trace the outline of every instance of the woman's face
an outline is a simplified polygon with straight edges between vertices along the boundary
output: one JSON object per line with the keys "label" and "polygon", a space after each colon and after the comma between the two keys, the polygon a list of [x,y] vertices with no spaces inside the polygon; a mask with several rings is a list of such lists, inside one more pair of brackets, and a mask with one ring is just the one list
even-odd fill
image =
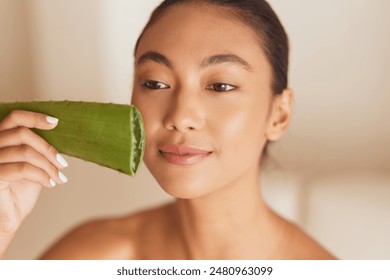
{"label": "woman's face", "polygon": [[160,19],[145,32],[140,42],[135,55],[135,74],[132,103],[138,107],[143,115],[146,135],[146,147],[144,161],[148,168],[165,191],[178,198],[195,198],[203,196],[232,185],[242,183],[258,175],[262,151],[267,139],[266,134],[268,118],[271,107],[271,67],[260,47],[256,35],[250,28],[224,16],[217,16],[215,8],[203,5],[184,4],[170,8]]}

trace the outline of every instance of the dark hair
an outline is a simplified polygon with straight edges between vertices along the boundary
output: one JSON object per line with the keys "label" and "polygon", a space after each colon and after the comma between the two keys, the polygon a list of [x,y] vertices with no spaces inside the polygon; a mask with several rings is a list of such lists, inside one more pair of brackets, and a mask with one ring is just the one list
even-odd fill
{"label": "dark hair", "polygon": [[187,3],[196,3],[207,4],[217,6],[224,8],[223,13],[230,12],[234,19],[251,27],[259,37],[261,46],[266,55],[268,60],[272,67],[273,74],[272,87],[273,94],[280,94],[288,85],[288,61],[289,47],[287,35],[278,17],[268,3],[264,0],[175,0],[165,0],[154,10],[146,26],[138,39],[135,49],[136,51],[140,40],[147,29],[163,16],[166,11],[171,7],[175,5]]}

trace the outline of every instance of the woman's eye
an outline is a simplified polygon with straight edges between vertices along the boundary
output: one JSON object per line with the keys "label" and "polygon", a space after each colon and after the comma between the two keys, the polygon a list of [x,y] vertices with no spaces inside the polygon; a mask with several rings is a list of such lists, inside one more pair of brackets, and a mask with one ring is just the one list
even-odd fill
{"label": "woman's eye", "polygon": [[162,89],[168,89],[169,87],[169,86],[163,83],[157,81],[149,80],[144,80],[141,82],[142,86],[143,86],[149,89],[155,90]]}
{"label": "woman's eye", "polygon": [[236,87],[232,85],[221,83],[216,83],[211,85],[210,85],[206,88],[209,90],[211,90],[219,92],[226,92],[231,91],[235,89],[236,89]]}

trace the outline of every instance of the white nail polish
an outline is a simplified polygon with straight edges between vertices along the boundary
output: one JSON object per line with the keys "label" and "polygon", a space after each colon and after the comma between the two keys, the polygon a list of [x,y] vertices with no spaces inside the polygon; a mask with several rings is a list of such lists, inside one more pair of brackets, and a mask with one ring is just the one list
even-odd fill
{"label": "white nail polish", "polygon": [[52,179],[50,179],[50,183],[51,187],[55,187],[56,185],[55,181]]}
{"label": "white nail polish", "polygon": [[59,174],[59,177],[62,182],[65,183],[68,181],[67,177],[61,172],[57,173]]}
{"label": "white nail polish", "polygon": [[63,157],[61,154],[57,154],[56,159],[61,166],[64,167],[68,167],[68,163],[67,162]]}
{"label": "white nail polish", "polygon": [[47,116],[46,119],[48,123],[53,124],[57,124],[59,121],[59,119],[49,116]]}

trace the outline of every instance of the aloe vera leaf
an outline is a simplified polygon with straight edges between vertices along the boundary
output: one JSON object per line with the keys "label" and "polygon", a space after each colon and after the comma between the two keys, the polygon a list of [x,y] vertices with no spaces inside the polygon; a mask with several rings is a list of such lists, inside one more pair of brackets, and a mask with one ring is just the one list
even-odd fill
{"label": "aloe vera leaf", "polygon": [[23,110],[46,114],[58,118],[60,121],[56,128],[52,130],[44,130],[32,129],[57,149],[61,153],[75,157],[107,167],[129,175],[134,176],[138,169],[143,158],[145,140],[143,122],[142,117],[138,109],[133,105],[110,104],[86,102],[60,101],[33,101],[29,102],[0,103],[0,121],[13,110]]}

